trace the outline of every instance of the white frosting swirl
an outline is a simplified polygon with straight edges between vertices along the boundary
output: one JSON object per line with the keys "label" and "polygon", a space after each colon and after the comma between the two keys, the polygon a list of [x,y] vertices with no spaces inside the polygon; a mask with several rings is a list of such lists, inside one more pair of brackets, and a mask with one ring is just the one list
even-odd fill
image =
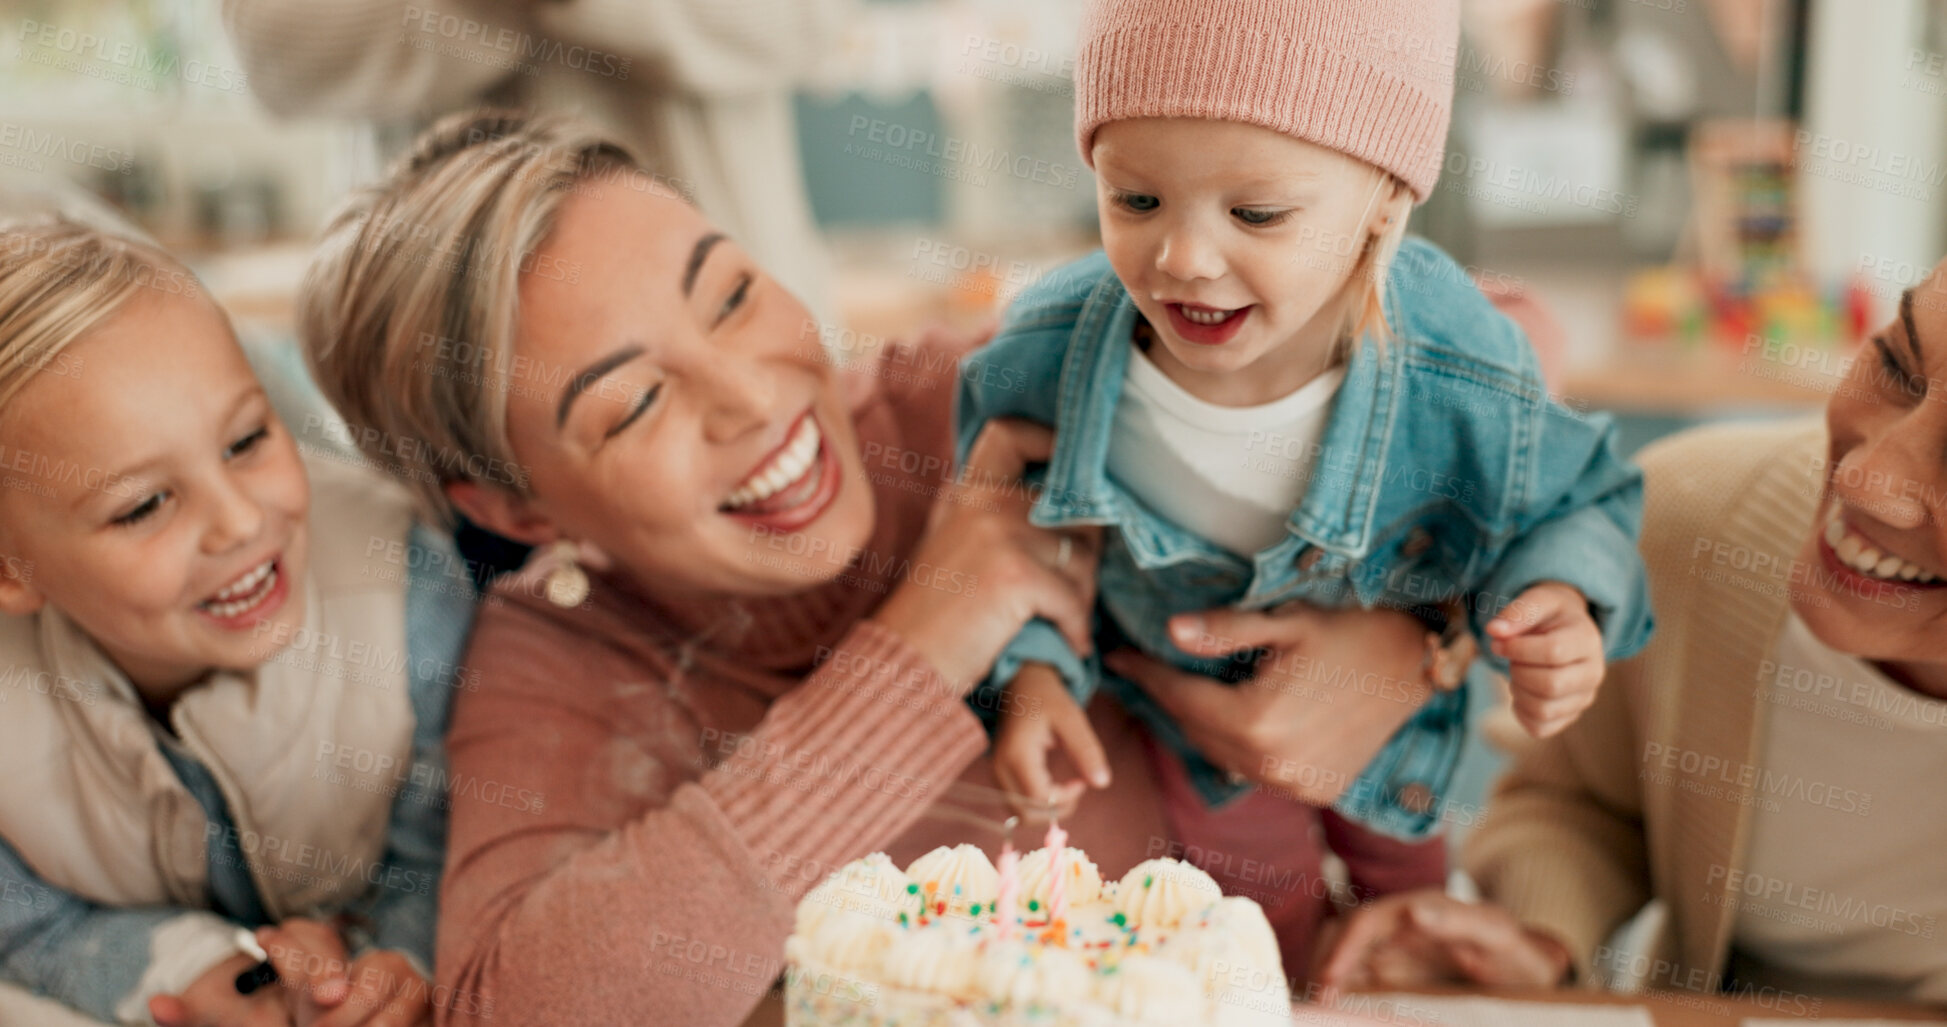
{"label": "white frosting swirl", "polygon": [[998,894],[998,873],[983,851],[972,844],[961,844],[952,848],[940,847],[918,858],[907,868],[906,876],[918,884],[931,912],[935,902],[945,903],[947,915],[967,916],[972,905],[979,904],[984,910],[991,906]]}
{"label": "white frosting swirl", "polygon": [[1212,976],[1244,969],[1262,971],[1282,979],[1281,957],[1275,934],[1259,906],[1253,901],[1239,897],[1227,897],[1203,909],[1200,917],[1186,920],[1158,946],[1158,952],[1194,971],[1209,985]]}
{"label": "white frosting swirl", "polygon": [[1239,896],[1228,896],[1219,900],[1217,909],[1210,922],[1211,929],[1237,939],[1253,961],[1253,966],[1282,973],[1281,951],[1274,931],[1260,905],[1253,900]]}
{"label": "white frosting swirl", "polygon": [[916,914],[919,908],[918,897],[908,892],[909,879],[882,853],[875,853],[846,864],[807,894],[796,910],[795,930],[798,935],[810,939],[827,919],[837,913],[851,912],[888,923],[896,923],[900,912]]}
{"label": "white frosting swirl", "polygon": [[1124,916],[1128,927],[1173,928],[1186,917],[1198,912],[1221,898],[1221,889],[1209,875],[1193,865],[1169,858],[1146,860],[1132,868],[1119,882],[1114,901],[1115,910]]}
{"label": "white frosting swirl", "polygon": [[[1050,900],[1052,879],[1051,873],[1052,853],[1046,846],[1025,854],[1017,867],[1021,911],[1025,913],[1028,900],[1036,900],[1039,909],[1045,910]],[[1069,847],[1064,850],[1064,868],[1067,874],[1066,902],[1071,906],[1093,902],[1102,897],[1103,881],[1098,867],[1078,848]]]}
{"label": "white frosting swirl", "polygon": [[979,993],[990,1001],[1022,1007],[1037,1003],[1064,1006],[1089,996],[1093,988],[1093,974],[1081,957],[1064,949],[1049,947],[1033,948],[1020,941],[996,942],[985,945],[979,963],[977,981]]}
{"label": "white frosting swirl", "polygon": [[1099,977],[1099,999],[1123,1019],[1140,1023],[1176,1025],[1202,1023],[1205,1017],[1206,999],[1204,990],[1191,971],[1176,963],[1158,956],[1138,954],[1122,959],[1115,969]]}
{"label": "white frosting swirl", "polygon": [[936,921],[926,926],[904,932],[884,955],[882,966],[885,981],[895,986],[945,995],[957,999],[971,999],[975,996],[978,967],[978,945],[964,924]]}
{"label": "white frosting swirl", "polygon": [[877,973],[884,957],[894,944],[896,927],[884,921],[854,912],[839,912],[825,917],[800,951],[829,969],[869,977]]}
{"label": "white frosting swirl", "polygon": [[1158,946],[1157,953],[1191,969],[1213,1000],[1216,1027],[1251,1027],[1287,1023],[1290,996],[1273,930],[1257,903],[1238,897],[1227,897],[1203,909],[1199,915],[1189,918]]}

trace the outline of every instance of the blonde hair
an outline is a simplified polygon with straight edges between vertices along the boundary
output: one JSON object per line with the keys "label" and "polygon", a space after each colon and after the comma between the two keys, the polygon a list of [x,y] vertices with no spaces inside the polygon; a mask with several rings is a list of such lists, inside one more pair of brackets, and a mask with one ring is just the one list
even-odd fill
{"label": "blonde hair", "polygon": [[316,382],[347,422],[352,440],[364,455],[409,485],[429,515],[451,527],[457,517],[443,490],[447,483],[467,480],[525,496],[528,478],[515,460],[505,427],[521,274],[532,266],[565,198],[597,175],[648,183],[646,172],[624,148],[576,119],[486,110],[451,115],[428,129],[380,182],[353,195],[331,219],[302,286],[299,304],[299,337]]}
{"label": "blonde hair", "polygon": [[150,288],[174,295],[197,295],[200,290],[192,273],[180,262],[154,246],[58,216],[0,226],[0,414],[37,375],[51,366],[66,366],[65,351],[83,337],[113,319],[141,289]]}
{"label": "blonde hair", "polygon": [[[1369,238],[1348,280],[1349,294],[1346,299],[1336,358],[1347,362],[1361,341],[1369,335],[1382,350],[1392,341],[1392,329],[1386,313],[1387,284],[1391,268],[1406,235],[1409,217],[1396,215],[1383,231]],[[1394,195],[1409,188],[1396,175],[1382,171],[1374,194],[1374,201],[1390,185]]]}

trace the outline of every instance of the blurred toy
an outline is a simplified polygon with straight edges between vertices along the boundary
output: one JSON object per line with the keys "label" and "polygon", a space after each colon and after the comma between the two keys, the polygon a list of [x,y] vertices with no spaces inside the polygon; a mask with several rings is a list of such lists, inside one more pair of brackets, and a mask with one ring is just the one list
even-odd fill
{"label": "blurred toy", "polygon": [[1808,275],[1802,260],[1791,122],[1767,120],[1705,122],[1696,129],[1690,149],[1695,201],[1686,247],[1692,260],[1635,272],[1624,289],[1624,333],[1633,340],[1679,344],[1689,349],[1710,343],[1742,352],[1753,337],[1805,346],[1834,347],[1864,337],[1873,300],[1860,281],[1824,289]]}

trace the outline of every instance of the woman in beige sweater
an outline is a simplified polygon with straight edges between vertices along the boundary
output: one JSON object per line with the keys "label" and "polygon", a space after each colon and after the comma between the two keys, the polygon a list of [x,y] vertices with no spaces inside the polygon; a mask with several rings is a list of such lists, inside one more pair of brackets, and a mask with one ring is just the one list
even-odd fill
{"label": "woman in beige sweater", "polygon": [[1521,751],[1465,857],[1492,905],[1465,905],[1428,892],[1375,904],[1349,924],[1323,969],[1330,982],[1391,984],[1442,979],[1539,986],[1592,975],[1608,935],[1654,897],[1670,910],[1664,937],[1623,971],[1653,987],[1753,994],[1787,1012],[1824,995],[1947,1003],[1947,859],[1947,622],[1947,324],[1947,262],[1902,299],[1900,316],[1857,353],[1820,423],[1694,430],[1644,451],[1647,491],[1643,542],[1661,631],[1643,655],[1612,670],[1596,706],[1566,733]]}

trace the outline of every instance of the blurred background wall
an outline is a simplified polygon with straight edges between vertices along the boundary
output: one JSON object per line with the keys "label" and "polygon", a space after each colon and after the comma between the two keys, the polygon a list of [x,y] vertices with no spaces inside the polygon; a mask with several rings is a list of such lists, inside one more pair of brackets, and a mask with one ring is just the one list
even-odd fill
{"label": "blurred background wall", "polygon": [[[1947,3],[1923,0],[1468,0],[1448,165],[1435,198],[1416,213],[1416,228],[1455,254],[1487,285],[1525,291],[1549,306],[1563,330],[1544,344],[1556,391],[1573,405],[1617,411],[1632,445],[1696,420],[1806,413],[1822,403],[1854,339],[1887,317],[1898,294],[1942,255],[1947,218]],[[812,206],[830,248],[844,331],[873,336],[910,335],[931,324],[976,325],[1049,268],[1094,246],[1094,187],[1071,142],[1072,56],[1079,0],[881,0],[860,3],[849,29],[795,96],[800,152]],[[319,220],[350,187],[373,176],[422,120],[410,115],[377,122],[272,118],[255,98],[214,0],[13,0],[0,20],[0,186],[20,193],[82,188],[194,260],[251,333],[288,333],[291,292]]]}

